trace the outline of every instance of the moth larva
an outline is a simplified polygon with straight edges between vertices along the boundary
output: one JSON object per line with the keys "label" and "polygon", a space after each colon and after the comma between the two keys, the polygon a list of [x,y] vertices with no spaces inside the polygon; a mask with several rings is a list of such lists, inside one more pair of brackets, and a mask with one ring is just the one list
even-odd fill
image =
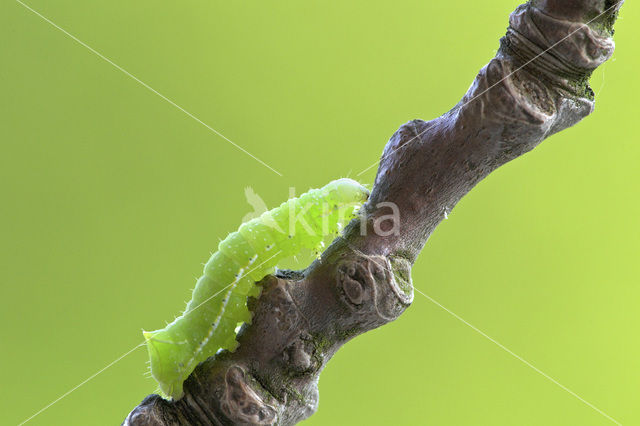
{"label": "moth larva", "polygon": [[246,304],[248,296],[259,296],[260,288],[254,284],[272,272],[279,262],[306,249],[318,250],[326,236],[337,234],[340,228],[353,218],[356,211],[368,198],[368,190],[352,179],[340,179],[331,182],[322,188],[311,190],[298,198],[294,198],[252,220],[241,225],[238,231],[231,233],[219,245],[218,249],[205,265],[203,276],[198,280],[191,299],[182,315],[162,329],[144,333],[150,358],[151,372],[166,396],[176,399],[182,397],[184,381],[198,364],[222,349],[233,351],[237,347],[236,328],[241,323],[251,321],[251,315]]}

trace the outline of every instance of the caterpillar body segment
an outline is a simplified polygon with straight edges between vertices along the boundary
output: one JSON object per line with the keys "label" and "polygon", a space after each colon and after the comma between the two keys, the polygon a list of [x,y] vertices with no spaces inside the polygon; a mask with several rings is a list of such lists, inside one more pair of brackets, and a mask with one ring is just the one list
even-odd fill
{"label": "caterpillar body segment", "polygon": [[319,189],[313,189],[297,198],[292,198],[279,206],[241,225],[238,231],[231,233],[219,244],[217,252],[213,254],[205,265],[203,275],[197,282],[190,301],[182,315],[162,329],[143,333],[147,344],[152,375],[158,383],[161,391],[169,398],[178,399],[183,395],[183,382],[198,364],[222,349],[233,351],[237,346],[236,329],[240,324],[251,321],[251,314],[247,307],[247,296],[259,296],[260,288],[254,284],[275,270],[276,265],[304,249],[319,250],[322,243],[327,237],[335,237],[341,228],[353,218],[357,210],[368,198],[369,190],[351,179],[338,179]]}

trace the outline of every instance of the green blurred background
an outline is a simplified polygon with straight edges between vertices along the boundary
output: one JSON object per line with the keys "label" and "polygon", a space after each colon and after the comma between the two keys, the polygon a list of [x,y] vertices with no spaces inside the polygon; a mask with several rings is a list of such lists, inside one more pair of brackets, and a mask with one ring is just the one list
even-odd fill
{"label": "green blurred background", "polygon": [[[250,185],[272,208],[287,198],[290,185],[303,191],[342,176],[352,177],[377,160],[387,139],[402,123],[414,118],[431,119],[454,106],[479,70],[494,54],[517,0],[434,2],[413,0],[336,2],[288,1],[247,2],[204,0],[182,2],[31,0],[27,4],[284,174],[276,175],[13,0],[0,3],[0,109],[0,424],[17,424],[142,341],[141,329],[155,329],[181,311],[210,251],[251,211],[242,191]],[[416,287],[623,424],[640,424],[639,262],[640,258],[640,148],[638,130],[640,6],[631,0],[623,9],[617,28],[615,57],[593,76],[592,84],[597,94],[597,112],[580,124],[551,138],[531,153],[499,169],[470,193],[436,231],[412,271]],[[418,293],[412,306],[398,321],[353,340],[334,357],[320,379],[320,409],[306,425],[428,424],[433,425],[606,425],[612,422]],[[32,420],[31,425],[117,424],[156,385],[146,376],[146,351],[139,349]],[[375,176],[375,167],[359,178],[369,184]]]}

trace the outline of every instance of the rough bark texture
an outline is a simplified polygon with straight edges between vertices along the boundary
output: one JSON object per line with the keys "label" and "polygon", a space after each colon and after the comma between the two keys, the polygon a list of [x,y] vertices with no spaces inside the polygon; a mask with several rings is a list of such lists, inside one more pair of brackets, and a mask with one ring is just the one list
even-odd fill
{"label": "rough bark texture", "polygon": [[[413,297],[410,268],[434,228],[469,190],[496,168],[532,149],[548,136],[573,125],[593,111],[593,93],[588,85],[589,74],[613,54],[613,24],[622,1],[616,0],[533,0],[514,11],[497,55],[481,70],[465,96],[451,111],[431,121],[413,120],[402,126],[391,138],[384,151],[370,199],[365,207],[364,223],[352,222],[344,234],[326,250],[321,259],[302,272],[286,272],[279,276],[268,276],[261,283],[263,290],[259,299],[250,301],[254,316],[252,325],[244,327],[239,336],[240,347],[233,353],[222,353],[199,365],[186,382],[184,399],[169,402],[156,395],[147,396],[125,419],[124,425],[162,425],[293,424],[313,414],[318,404],[318,377],[326,362],[349,339],[394,320],[411,304]],[[391,209],[382,202],[393,202],[400,210],[399,224],[385,217]],[[372,232],[376,222],[383,231],[396,227],[400,232],[385,236]]]}

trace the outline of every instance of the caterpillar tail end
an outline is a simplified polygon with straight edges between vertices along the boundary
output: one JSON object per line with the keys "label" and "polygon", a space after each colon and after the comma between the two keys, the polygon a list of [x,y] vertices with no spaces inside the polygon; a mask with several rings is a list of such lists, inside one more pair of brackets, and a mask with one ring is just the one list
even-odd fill
{"label": "caterpillar tail end", "polygon": [[356,181],[348,178],[342,178],[331,182],[334,186],[337,192],[340,201],[346,204],[354,204],[358,205],[366,202],[370,194],[370,190],[363,185]]}
{"label": "caterpillar tail end", "polygon": [[167,399],[177,400],[183,396],[183,383],[185,378],[182,375],[183,366],[181,361],[175,354],[181,351],[176,351],[175,347],[180,344],[172,341],[165,329],[153,331],[143,331],[143,335],[145,340],[150,362],[150,368],[151,374],[157,382],[159,386],[161,396]]}

